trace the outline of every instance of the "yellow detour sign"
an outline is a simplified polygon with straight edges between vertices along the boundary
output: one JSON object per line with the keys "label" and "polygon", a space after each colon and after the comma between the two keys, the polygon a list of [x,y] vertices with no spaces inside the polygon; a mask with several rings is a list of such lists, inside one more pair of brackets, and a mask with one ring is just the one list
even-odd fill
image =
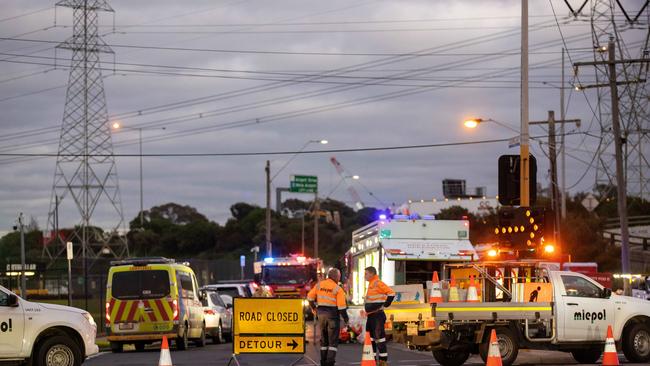
{"label": "yellow detour sign", "polygon": [[233,306],[233,354],[252,353],[305,353],[305,321],[303,299],[253,298],[235,298]]}
{"label": "yellow detour sign", "polygon": [[246,335],[235,336],[233,344],[234,354],[251,353],[294,353],[305,354],[305,339],[303,335],[291,336],[286,336],[272,335],[268,336]]}

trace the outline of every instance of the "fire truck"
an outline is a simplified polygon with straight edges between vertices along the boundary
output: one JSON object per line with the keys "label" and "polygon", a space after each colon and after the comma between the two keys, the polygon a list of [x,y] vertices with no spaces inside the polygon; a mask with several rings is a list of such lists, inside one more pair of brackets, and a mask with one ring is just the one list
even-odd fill
{"label": "fire truck", "polygon": [[307,311],[309,305],[306,299],[308,291],[322,278],[324,272],[322,260],[317,258],[310,258],[300,255],[290,255],[292,256],[279,258],[267,257],[262,261],[254,262],[254,271],[256,279],[261,285],[270,287],[274,296],[280,298],[299,298],[304,299],[304,306]]}

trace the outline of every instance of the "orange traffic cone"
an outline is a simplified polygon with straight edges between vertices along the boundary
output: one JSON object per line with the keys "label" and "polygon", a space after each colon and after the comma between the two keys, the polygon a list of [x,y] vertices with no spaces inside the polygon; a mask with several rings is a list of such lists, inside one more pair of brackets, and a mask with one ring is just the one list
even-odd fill
{"label": "orange traffic cone", "polygon": [[470,283],[468,288],[467,297],[467,302],[479,302],[478,294],[474,276],[470,276]]}
{"label": "orange traffic cone", "polygon": [[451,278],[449,290],[449,297],[448,302],[460,302],[460,298],[458,289],[456,286],[455,280],[452,274]]}
{"label": "orange traffic cone", "polygon": [[365,337],[360,366],[376,366],[376,363],[373,352],[370,333],[366,331]]}
{"label": "orange traffic cone", "polygon": [[499,349],[499,346],[496,335],[496,330],[492,329],[491,333],[489,346],[487,359],[486,366],[502,366],[502,360]]}
{"label": "orange traffic cone", "polygon": [[432,286],[430,292],[429,303],[439,303],[443,302],[442,294],[440,288],[440,284],[439,280],[438,273],[437,271],[434,271],[432,277]]}
{"label": "orange traffic cone", "polygon": [[163,336],[159,361],[159,366],[172,366],[172,362],[171,358],[170,353],[167,337]]}
{"label": "orange traffic cone", "polygon": [[609,325],[607,331],[607,336],[605,344],[604,352],[602,358],[602,365],[609,366],[615,366],[619,365],[618,355],[616,350],[615,341],[613,337],[613,333],[611,325]]}

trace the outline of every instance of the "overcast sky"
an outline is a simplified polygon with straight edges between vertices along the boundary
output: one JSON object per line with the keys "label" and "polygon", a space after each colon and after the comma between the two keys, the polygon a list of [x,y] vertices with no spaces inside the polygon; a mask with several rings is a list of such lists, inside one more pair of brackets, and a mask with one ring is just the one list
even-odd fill
{"label": "overcast sky", "polygon": [[[297,151],[310,140],[329,139],[329,145],[309,144],[307,150],[452,143],[514,137],[515,132],[491,122],[470,131],[461,126],[465,117],[491,118],[518,130],[520,112],[519,67],[520,1],[510,0],[467,0],[445,1],[406,0],[342,1],[285,0],[153,1],[111,0],[115,22],[111,13],[100,13],[101,33],[115,52],[115,58],[103,55],[104,70],[107,105],[111,120],[132,127],[150,127],[144,130],[144,154]],[[367,205],[400,204],[407,200],[441,198],[443,178],[466,178],[469,189],[485,186],[490,197],[497,194],[497,156],[519,152],[504,142],[405,150],[336,153],[337,158],[349,172],[362,178],[353,184]],[[57,152],[69,71],[52,65],[69,66],[70,52],[53,49],[54,44],[0,40],[0,119],[4,137],[0,136],[0,152]],[[235,157],[144,157],[144,208],[168,202],[191,205],[217,222],[228,220],[230,204],[241,201],[264,205],[264,163],[270,158],[273,176],[291,155]],[[530,120],[546,119],[547,110],[556,110],[559,117],[562,33],[573,62],[590,60],[592,43],[588,21],[572,21],[562,0],[530,2]],[[0,230],[9,229],[20,211],[35,217],[43,228],[47,221],[55,158],[19,159],[0,157]],[[60,7],[55,10],[51,1],[1,0],[0,34],[5,37],[62,42],[71,35],[71,9]],[[273,188],[287,186],[290,174],[311,174],[319,176],[321,195],[329,194],[337,200],[351,201],[329,159],[332,153],[298,155],[273,181]],[[594,183],[594,165],[590,165],[598,140],[583,134],[567,136],[567,185],[573,192],[590,190]],[[139,211],[139,166],[137,157],[116,157],[125,219],[130,221]],[[600,133],[587,102],[594,103],[594,93],[569,91],[567,117],[583,119],[582,127],[568,126],[567,131]],[[115,154],[138,154],[137,131],[124,130],[113,135]],[[538,142],[532,142],[532,152],[538,159],[538,182],[548,186],[548,162]],[[92,222],[107,227],[117,220],[106,205],[99,206]],[[62,226],[73,224],[76,208],[69,199],[62,206]],[[318,74],[343,68],[347,70],[304,82],[276,83],[307,74]],[[639,44],[643,32],[626,32],[627,44]],[[184,106],[173,103],[203,97],[205,102]],[[531,136],[546,136],[543,128],[531,127]],[[593,72],[585,72],[582,82],[593,81]],[[567,59],[567,82],[574,81]],[[36,131],[23,138],[10,134]],[[258,119],[259,123],[227,124]],[[139,46],[172,48],[167,50],[144,48]],[[561,34],[552,11],[557,13]],[[427,53],[413,58],[413,52]]]}

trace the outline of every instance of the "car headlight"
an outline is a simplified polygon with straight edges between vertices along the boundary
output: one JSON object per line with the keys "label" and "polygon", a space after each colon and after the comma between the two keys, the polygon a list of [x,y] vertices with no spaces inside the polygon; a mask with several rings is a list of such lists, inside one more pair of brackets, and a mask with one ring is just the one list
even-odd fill
{"label": "car headlight", "polygon": [[82,314],[87,321],[88,321],[90,325],[96,326],[94,319],[90,313],[86,312],[82,313]]}

